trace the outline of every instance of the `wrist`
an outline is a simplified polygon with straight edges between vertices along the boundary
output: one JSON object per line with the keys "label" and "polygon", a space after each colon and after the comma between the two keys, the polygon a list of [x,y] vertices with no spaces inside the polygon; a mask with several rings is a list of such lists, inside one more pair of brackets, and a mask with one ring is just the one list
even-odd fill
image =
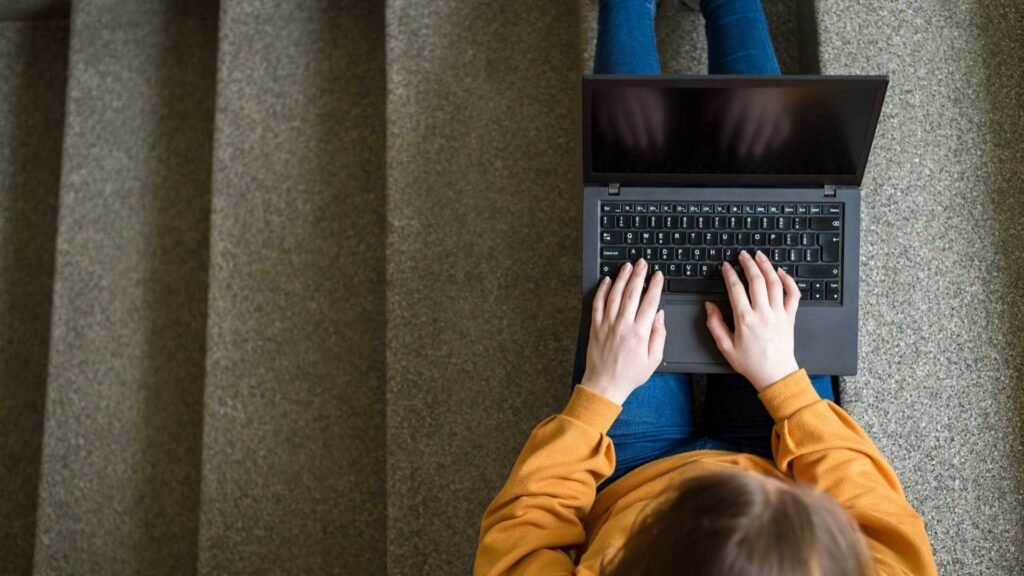
{"label": "wrist", "polygon": [[621,406],[625,400],[621,393],[614,384],[614,383],[595,378],[589,378],[585,375],[580,384],[590,390],[599,394]]}
{"label": "wrist", "polygon": [[795,359],[778,366],[770,371],[767,371],[752,378],[748,377],[748,379],[759,393],[781,380],[800,369]]}

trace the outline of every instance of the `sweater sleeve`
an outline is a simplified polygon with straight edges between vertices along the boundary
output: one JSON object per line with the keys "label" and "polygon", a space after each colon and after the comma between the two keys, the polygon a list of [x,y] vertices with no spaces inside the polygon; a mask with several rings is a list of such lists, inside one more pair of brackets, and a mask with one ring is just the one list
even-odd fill
{"label": "sweater sleeve", "polygon": [[861,527],[880,574],[904,574],[923,575],[938,574],[923,520],[907,501],[894,471],[859,425],[844,411],[833,403],[820,399],[803,369],[762,390],[760,397],[775,422],[772,444],[776,465],[781,471],[797,480],[815,485],[829,494],[848,511]]}
{"label": "sweater sleeve", "polygon": [[607,432],[621,410],[620,406],[597,393],[581,386],[576,386],[569,402],[563,411],[546,419],[536,426],[516,462],[504,486],[484,512],[474,569],[476,575],[535,574],[574,574],[575,566],[569,551],[585,542],[584,522],[594,502],[597,484],[613,472],[615,465],[614,449]]}

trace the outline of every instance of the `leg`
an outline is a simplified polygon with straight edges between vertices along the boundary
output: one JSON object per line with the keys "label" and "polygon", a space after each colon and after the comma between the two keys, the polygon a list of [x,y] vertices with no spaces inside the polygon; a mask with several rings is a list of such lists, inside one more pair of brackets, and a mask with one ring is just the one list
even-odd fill
{"label": "leg", "polygon": [[[772,459],[771,444],[771,435],[774,422],[761,402],[752,384],[740,375],[734,374],[717,374],[708,376],[704,413],[704,433],[709,437],[732,445],[736,451],[751,453]],[[827,400],[834,401],[831,376],[826,375],[811,376],[811,382],[820,397]]]}
{"label": "leg", "polygon": [[710,74],[753,74],[776,75],[780,73],[779,67],[760,0],[701,0],[701,10],[705,20],[705,28],[708,47],[708,66]]}
{"label": "leg", "polygon": [[598,33],[594,65],[594,74],[660,74],[660,66],[656,46],[654,28],[654,19],[656,8],[656,0],[601,0],[599,12]]}
{"label": "leg", "polygon": [[599,486],[599,491],[635,468],[659,458],[687,450],[689,445],[697,441],[693,413],[693,393],[689,374],[655,373],[646,383],[632,393],[623,405],[623,410],[608,432],[615,448],[616,466],[614,473]]}

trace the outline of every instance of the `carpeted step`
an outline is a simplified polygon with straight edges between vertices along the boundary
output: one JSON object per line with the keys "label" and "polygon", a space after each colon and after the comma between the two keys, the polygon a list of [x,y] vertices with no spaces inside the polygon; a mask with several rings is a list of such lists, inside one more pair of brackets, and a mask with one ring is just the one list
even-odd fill
{"label": "carpeted step", "polygon": [[862,190],[861,334],[860,373],[847,381],[845,405],[897,470],[908,499],[925,518],[940,574],[1002,575],[1020,573],[1024,562],[1024,527],[1019,510],[1024,509],[1024,386],[1024,313],[1020,303],[1024,282],[1019,254],[1024,253],[1021,195],[1024,119],[1024,5],[1017,0],[961,3],[819,0],[816,4],[819,27],[821,69],[827,74],[888,74],[890,82]]}
{"label": "carpeted step", "polygon": [[37,574],[187,574],[195,572],[206,320],[209,203],[216,47],[216,5],[199,0],[152,0],[128,3],[112,0],[77,1],[72,16],[67,102],[57,239],[48,383],[39,502],[35,566]]}
{"label": "carpeted step", "polygon": [[0,336],[0,512],[0,574],[31,574],[45,402],[58,195],[59,189],[68,41],[67,21],[0,22]]}
{"label": "carpeted step", "polygon": [[208,351],[204,430],[199,572],[203,574],[384,574],[386,557],[385,430],[385,341],[384,14],[381,2],[310,0],[291,2],[223,0],[221,14],[212,210]]}

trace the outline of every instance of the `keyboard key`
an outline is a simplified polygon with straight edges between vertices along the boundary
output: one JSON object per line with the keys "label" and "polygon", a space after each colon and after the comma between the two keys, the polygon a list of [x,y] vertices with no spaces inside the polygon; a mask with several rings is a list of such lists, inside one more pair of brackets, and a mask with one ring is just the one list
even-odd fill
{"label": "keyboard key", "polygon": [[700,213],[700,205],[698,204],[689,204],[689,212],[691,215]]}
{"label": "keyboard key", "polygon": [[796,213],[796,205],[790,205],[788,204],[783,206],[782,213],[786,215],[795,215]]}
{"label": "keyboard key", "polygon": [[629,204],[625,204],[621,205],[621,212],[627,214],[632,214],[635,212],[634,205],[631,203],[627,203]]}
{"label": "keyboard key", "polygon": [[663,228],[673,230],[677,228],[678,218],[675,216],[664,216],[663,221]]}
{"label": "keyboard key", "polygon": [[705,250],[702,248],[691,248],[690,255],[690,260],[699,262],[705,260]]}
{"label": "keyboard key", "polygon": [[841,205],[837,204],[830,204],[825,206],[825,214],[830,215],[841,215]]}
{"label": "keyboard key", "polygon": [[719,233],[715,232],[705,232],[702,237],[702,241],[703,245],[708,246],[718,245],[719,241]]}
{"label": "keyboard key", "polygon": [[766,231],[774,229],[774,218],[768,217],[760,217],[760,229]]}
{"label": "keyboard key", "polygon": [[621,205],[614,203],[604,203],[601,205],[602,209],[602,213],[619,213],[621,210]]}
{"label": "keyboard key", "polygon": [[758,220],[756,217],[748,216],[744,218],[744,230],[756,230],[759,228],[758,224]]}
{"label": "keyboard key", "polygon": [[688,216],[680,216],[678,221],[679,225],[679,228],[685,230],[689,230],[693,229],[693,217],[686,215]]}
{"label": "keyboard key", "polygon": [[729,213],[732,214],[741,214],[742,212],[742,206],[737,204],[733,204],[729,206]]}
{"label": "keyboard key", "polygon": [[624,215],[615,216],[615,220],[616,228],[622,229],[626,229],[630,227],[629,225],[631,220],[631,217]]}
{"label": "keyboard key", "polygon": [[816,280],[811,282],[811,291],[825,291],[825,281],[821,280]]}
{"label": "keyboard key", "polygon": [[645,260],[649,262],[654,261],[657,255],[656,249],[652,247],[644,247],[642,250],[642,255]]}
{"label": "keyboard key", "polygon": [[779,248],[772,248],[771,252],[769,257],[771,261],[776,262],[786,262],[786,250]]}
{"label": "keyboard key", "polygon": [[767,209],[766,205],[755,205],[755,214],[760,215],[768,214],[767,213]]}
{"label": "keyboard key", "polygon": [[793,262],[803,262],[803,255],[801,249],[792,248],[788,250],[788,261]]}
{"label": "keyboard key", "polygon": [[714,264],[708,263],[702,263],[698,265],[699,271],[699,277],[709,277],[714,275]]}
{"label": "keyboard key", "polygon": [[636,203],[634,206],[634,214],[647,214],[647,205],[643,203]]}
{"label": "keyboard key", "polygon": [[812,291],[811,294],[811,300],[814,301],[824,301],[825,299],[825,293],[820,291]]}
{"label": "keyboard key", "polygon": [[796,280],[796,283],[799,290],[803,292],[809,291],[811,283],[807,280]]}
{"label": "keyboard key", "polygon": [[614,247],[601,247],[601,260],[626,260],[626,247],[620,246]]}
{"label": "keyboard key", "polygon": [[840,291],[840,282],[837,280],[830,280],[825,282],[826,291]]}
{"label": "keyboard key", "polygon": [[601,215],[601,229],[615,229],[616,225],[615,217],[611,215]]}
{"label": "keyboard key", "polygon": [[808,205],[798,205],[797,208],[796,213],[800,215],[804,215],[808,214],[809,209]]}
{"label": "keyboard key", "polygon": [[839,269],[837,265],[819,264],[802,264],[797,267],[797,276],[801,278],[810,279],[830,279],[839,277]]}
{"label": "keyboard key", "polygon": [[661,204],[660,207],[660,212],[663,214],[671,214],[673,210],[673,208],[671,204]]}
{"label": "keyboard key", "polygon": [[793,266],[789,264],[779,264],[777,267],[778,269],[783,271],[787,274],[791,276],[793,275]]}
{"label": "keyboard key", "polygon": [[616,262],[601,262],[599,266],[599,272],[600,276],[614,276],[618,273],[620,264]]}
{"label": "keyboard key", "polygon": [[633,246],[627,248],[627,258],[629,261],[634,263],[640,259],[642,255],[642,248]]}
{"label": "keyboard key", "polygon": [[791,247],[799,245],[800,239],[800,235],[793,233],[788,233],[784,235],[784,246]]}
{"label": "keyboard key", "polygon": [[655,244],[663,246],[669,244],[670,237],[670,233],[663,231],[659,231],[655,233]]}
{"label": "keyboard key", "polygon": [[815,233],[802,233],[801,238],[800,245],[805,248],[815,247],[816,243],[815,238]]}
{"label": "keyboard key", "polygon": [[821,261],[832,263],[839,261],[840,251],[840,234],[823,234],[818,234],[818,243],[821,247]]}
{"label": "keyboard key", "polygon": [[722,261],[722,252],[720,248],[712,248],[714,247],[706,249],[706,254],[708,261],[714,262],[718,262]]}
{"label": "keyboard key", "polygon": [[840,301],[840,292],[833,292],[825,291],[825,300],[828,301],[836,301],[836,302]]}
{"label": "keyboard key", "polygon": [[840,219],[832,217],[818,217],[809,219],[809,226],[810,230],[819,231],[836,231],[840,229]]}
{"label": "keyboard key", "polygon": [[822,205],[810,205],[808,214],[812,216],[822,215]]}
{"label": "keyboard key", "polygon": [[749,215],[750,214],[754,214],[755,212],[755,206],[751,204],[744,204],[743,207],[743,214]]}
{"label": "keyboard key", "polygon": [[724,248],[722,251],[722,257],[724,261],[733,262],[738,261],[738,251],[733,248]]}
{"label": "keyboard key", "polygon": [[804,261],[811,263],[818,262],[820,259],[819,248],[808,248],[804,250]]}
{"label": "keyboard key", "polygon": [[731,232],[720,232],[719,235],[720,244],[724,246],[733,245],[734,243],[734,234]]}
{"label": "keyboard key", "polygon": [[781,213],[781,209],[779,205],[777,205],[771,204],[773,205],[768,205],[768,214],[773,215],[777,215]]}
{"label": "keyboard key", "polygon": [[627,245],[633,245],[638,243],[638,233],[634,231],[627,231],[623,233],[623,243]]}
{"label": "keyboard key", "polygon": [[700,230],[709,229],[710,227],[710,218],[704,215],[700,215],[695,218],[696,229]]}
{"label": "keyboard key", "polygon": [[658,259],[662,261],[669,261],[673,260],[673,256],[674,250],[670,248],[658,248]]}
{"label": "keyboard key", "polygon": [[701,204],[700,207],[700,213],[703,214],[709,214],[713,213],[713,205],[709,204]]}
{"label": "keyboard key", "polygon": [[738,232],[736,235],[736,245],[741,246],[750,245],[751,243],[750,236],[750,232]]}
{"label": "keyboard key", "polygon": [[654,233],[650,231],[640,231],[639,236],[640,244],[649,245],[653,244],[654,240]]}
{"label": "keyboard key", "polygon": [[672,244],[677,245],[685,245],[685,233],[676,231],[671,234]]}
{"label": "keyboard key", "polygon": [[665,272],[665,262],[652,262],[649,268],[650,274],[652,275],[657,272],[661,272],[664,276]]}
{"label": "keyboard key", "polygon": [[711,220],[712,228],[716,230],[723,230],[726,226],[726,222],[727,218],[723,216],[713,216]]}
{"label": "keyboard key", "polygon": [[632,217],[631,226],[629,227],[636,229],[644,229],[647,221],[644,216],[635,215]]}
{"label": "keyboard key", "polygon": [[602,231],[601,236],[601,244],[623,244],[623,233],[618,231]]}
{"label": "keyboard key", "polygon": [[795,231],[802,231],[807,229],[807,218],[801,217],[793,217],[792,220],[792,224],[791,229]]}
{"label": "keyboard key", "polygon": [[783,235],[779,233],[774,232],[767,233],[768,246],[781,246],[783,243]]}
{"label": "keyboard key", "polygon": [[689,232],[687,235],[687,241],[688,245],[693,246],[697,246],[701,245],[702,234],[699,232]]}
{"label": "keyboard key", "polygon": [[[697,276],[698,269],[697,268],[698,265],[693,263],[683,263],[683,274],[685,277],[692,278]],[[679,291],[681,292],[685,290],[673,290],[670,286],[669,291]]]}
{"label": "keyboard key", "polygon": [[668,282],[668,291],[676,293],[725,294],[726,290],[724,282],[720,279],[687,279],[670,279]]}
{"label": "keyboard key", "polygon": [[675,248],[675,256],[674,260],[681,261],[688,261],[690,258],[690,249],[686,248]]}
{"label": "keyboard key", "polygon": [[673,207],[673,212],[676,214],[682,214],[686,213],[687,209],[687,205],[685,204],[674,204]]}
{"label": "keyboard key", "polygon": [[789,230],[791,227],[791,218],[782,216],[776,218],[776,229],[783,231]]}
{"label": "keyboard key", "polygon": [[682,272],[682,264],[675,262],[669,262],[666,267],[666,274],[671,277],[677,277],[681,276]]}
{"label": "keyboard key", "polygon": [[767,243],[766,234],[759,232],[751,233],[751,244],[754,246],[765,246]]}
{"label": "keyboard key", "polygon": [[647,228],[655,230],[662,228],[663,222],[663,217],[659,216],[647,216]]}
{"label": "keyboard key", "polygon": [[656,214],[659,212],[659,208],[657,204],[653,203],[648,203],[646,206],[646,212],[651,215]]}
{"label": "keyboard key", "polygon": [[724,204],[717,204],[715,205],[714,206],[714,210],[716,214],[723,214],[727,213],[728,209],[728,205]]}
{"label": "keyboard key", "polygon": [[733,230],[743,230],[743,221],[741,217],[737,216],[730,216],[727,220],[727,225],[728,229]]}

